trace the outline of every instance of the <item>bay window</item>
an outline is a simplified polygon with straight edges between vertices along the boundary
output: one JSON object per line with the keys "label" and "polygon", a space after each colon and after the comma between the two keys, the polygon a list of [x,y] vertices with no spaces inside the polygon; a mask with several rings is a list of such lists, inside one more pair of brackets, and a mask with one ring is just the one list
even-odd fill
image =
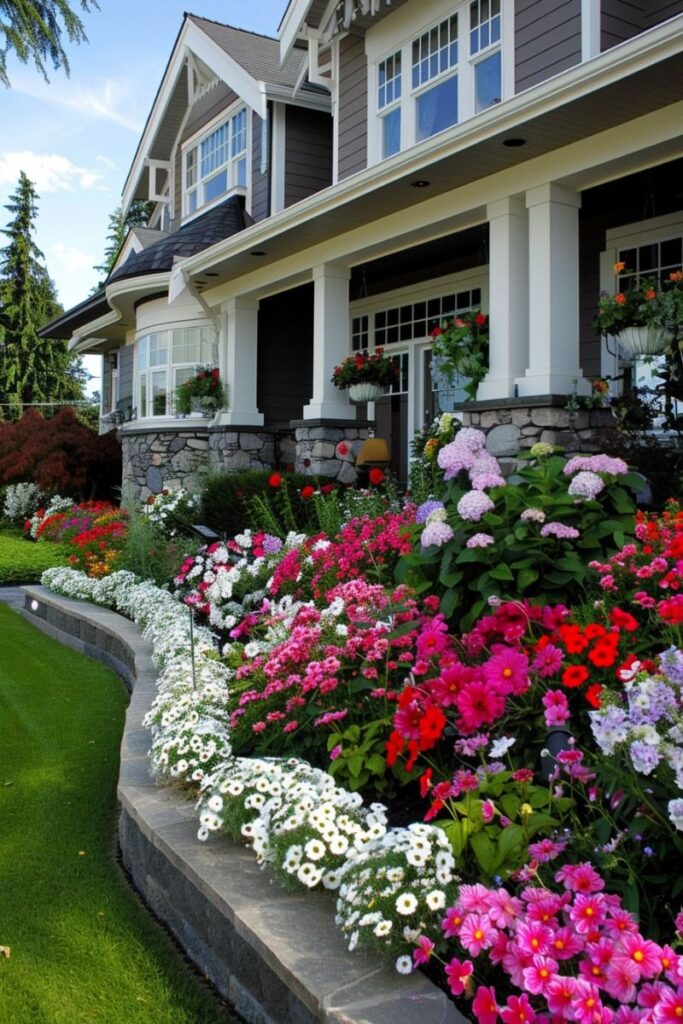
{"label": "bay window", "polygon": [[184,192],[184,210],[186,215],[191,215],[237,189],[246,189],[248,180],[247,154],[248,150],[248,125],[247,108],[243,106],[218,125],[184,149],[183,158]]}
{"label": "bay window", "polygon": [[[370,162],[385,159],[490,108],[503,100],[503,67],[514,55],[504,53],[502,0],[469,0],[458,4],[441,3],[441,17],[433,24],[423,29],[415,19],[412,32],[407,36],[405,22],[401,22],[403,34],[391,33],[389,19],[379,25],[376,32],[369,31],[366,38],[368,56],[375,73],[375,112],[379,122],[378,132],[369,134]],[[421,8],[416,4],[416,19]],[[512,26],[506,23],[509,36]]]}
{"label": "bay window", "polygon": [[206,326],[162,330],[145,334],[136,340],[136,400],[139,418],[173,416],[176,411],[176,392],[178,387],[194,375],[197,365],[217,365],[217,339],[214,327]]}

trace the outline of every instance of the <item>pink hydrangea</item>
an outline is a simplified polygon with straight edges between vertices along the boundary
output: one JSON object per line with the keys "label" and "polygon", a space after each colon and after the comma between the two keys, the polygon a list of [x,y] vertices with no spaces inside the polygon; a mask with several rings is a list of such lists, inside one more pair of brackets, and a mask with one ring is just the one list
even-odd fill
{"label": "pink hydrangea", "polygon": [[475,522],[479,522],[485,514],[495,508],[494,503],[487,495],[480,491],[473,490],[466,493],[460,500],[457,505],[457,510],[462,519]]}
{"label": "pink hydrangea", "polygon": [[487,547],[495,543],[494,537],[492,535],[480,532],[475,534],[467,540],[466,547],[470,549]]}
{"label": "pink hydrangea", "polygon": [[580,471],[588,471],[594,473],[606,473],[617,476],[628,474],[628,465],[623,459],[610,457],[604,454],[590,456],[576,456],[568,461],[563,468],[564,475],[572,475]]}
{"label": "pink hydrangea", "polygon": [[601,491],[605,489],[605,484],[601,477],[595,473],[590,471],[580,471],[571,481],[568,488],[568,493],[572,496],[594,500]]}
{"label": "pink hydrangea", "polygon": [[540,532],[543,537],[555,536],[559,539],[577,539],[580,535],[578,530],[565,524],[557,522],[551,522],[543,526]]}
{"label": "pink hydrangea", "polygon": [[453,530],[448,523],[438,519],[434,519],[427,523],[421,535],[421,547],[426,548],[432,546],[440,547],[452,539],[454,535]]}

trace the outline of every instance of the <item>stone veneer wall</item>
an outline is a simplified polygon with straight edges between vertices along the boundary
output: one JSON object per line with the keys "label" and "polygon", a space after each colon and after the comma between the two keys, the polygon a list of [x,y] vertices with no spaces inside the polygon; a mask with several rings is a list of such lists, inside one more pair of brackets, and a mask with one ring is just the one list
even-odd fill
{"label": "stone veneer wall", "polygon": [[[368,437],[370,423],[363,421],[352,421],[311,420],[294,422],[296,449],[295,468],[297,472],[326,477],[344,484],[353,484],[356,479],[355,461],[364,440]],[[338,445],[344,441],[348,447],[348,452],[343,454],[338,451]]]}
{"label": "stone veneer wall", "polygon": [[228,428],[219,426],[210,428],[208,433],[209,451],[209,461],[212,469],[231,471],[256,470],[268,470],[275,466],[275,433],[267,428],[254,428],[240,427]]}
{"label": "stone veneer wall", "polygon": [[537,398],[526,398],[462,403],[456,409],[464,425],[480,429],[487,434],[487,449],[497,457],[513,457],[522,449],[530,448],[539,441],[561,446],[568,452],[595,452],[601,449],[601,434],[612,421],[612,414],[607,409],[567,409],[564,396],[542,396]]}
{"label": "stone veneer wall", "polygon": [[134,497],[142,501],[166,488],[174,490],[193,485],[197,471],[207,466],[209,458],[209,439],[206,426],[199,426],[189,429],[129,429],[121,432],[122,454],[122,489],[125,495],[132,492]]}

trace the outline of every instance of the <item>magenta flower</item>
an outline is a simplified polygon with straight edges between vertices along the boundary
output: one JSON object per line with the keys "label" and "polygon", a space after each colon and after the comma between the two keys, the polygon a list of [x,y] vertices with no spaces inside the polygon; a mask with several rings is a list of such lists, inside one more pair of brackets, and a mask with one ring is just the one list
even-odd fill
{"label": "magenta flower", "polygon": [[460,929],[459,940],[461,945],[474,957],[478,956],[482,950],[490,948],[497,935],[497,931],[486,914],[471,913],[465,918]]}
{"label": "magenta flower", "polygon": [[412,954],[414,963],[416,967],[427,963],[435,949],[434,942],[425,936],[420,936],[417,947]]}
{"label": "magenta flower", "polygon": [[673,1024],[683,1019],[683,988],[679,986],[678,991],[674,992],[673,990],[669,989],[664,992],[657,1006],[654,1007],[653,1016],[654,1024]]}
{"label": "magenta flower", "polygon": [[534,859],[542,863],[548,862],[554,859],[562,853],[568,843],[547,838],[529,845],[529,852]]}
{"label": "magenta flower", "polygon": [[521,921],[518,925],[515,937],[516,943],[520,951],[530,956],[548,954],[551,950],[552,930],[540,922],[528,921]]}
{"label": "magenta flower", "polygon": [[639,933],[625,935],[622,939],[620,951],[614,959],[614,965],[620,964],[623,959],[631,961],[638,971],[637,982],[642,978],[651,978],[660,973],[662,967],[659,946],[652,941],[644,939]]}
{"label": "magenta flower", "polygon": [[605,882],[590,864],[585,863],[574,865],[564,865],[555,875],[555,881],[563,884],[567,890],[586,894],[596,892],[605,888]]}
{"label": "magenta flower", "polygon": [[478,1024],[496,1024],[499,1012],[496,999],[495,989],[480,986],[472,1003],[472,1009],[475,1015]]}
{"label": "magenta flower", "polygon": [[510,694],[519,695],[523,693],[529,688],[530,682],[528,674],[528,657],[512,648],[495,645],[493,649],[495,653],[483,666],[484,674],[487,683],[501,694],[506,695]]}
{"label": "magenta flower", "polygon": [[570,716],[568,701],[564,692],[557,690],[552,690],[543,695],[542,702],[545,709],[544,713],[545,723],[547,727],[554,727],[564,724]]}
{"label": "magenta flower", "polygon": [[465,991],[474,969],[471,960],[461,961],[455,957],[445,966],[445,971],[450,989],[453,995],[458,995]]}
{"label": "magenta flower", "polygon": [[538,651],[535,656],[531,665],[531,669],[541,678],[550,678],[559,672],[562,664],[562,650],[549,642],[545,647]]}
{"label": "magenta flower", "polygon": [[558,963],[551,957],[540,955],[534,955],[531,966],[523,968],[523,986],[532,994],[546,994],[550,983],[557,974],[558,970]]}
{"label": "magenta flower", "polygon": [[520,996],[510,996],[505,1007],[500,1010],[500,1015],[504,1024],[529,1024],[537,1020],[537,1016],[533,1008],[530,1003],[527,995],[524,993]]}
{"label": "magenta flower", "polygon": [[599,894],[592,894],[586,895],[579,893],[576,897],[573,905],[570,910],[570,918],[578,934],[587,934],[592,932],[596,926],[601,925],[605,919],[607,911],[604,897]]}

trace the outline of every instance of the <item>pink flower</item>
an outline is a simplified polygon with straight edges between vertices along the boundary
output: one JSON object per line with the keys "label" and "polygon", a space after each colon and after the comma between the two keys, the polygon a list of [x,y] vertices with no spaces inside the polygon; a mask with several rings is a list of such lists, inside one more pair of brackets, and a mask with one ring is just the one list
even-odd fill
{"label": "pink flower", "polygon": [[425,936],[420,936],[417,947],[412,954],[414,963],[416,967],[420,965],[425,964],[429,961],[434,949],[434,942]]}
{"label": "pink flower", "polygon": [[677,992],[668,989],[663,993],[658,1005],[654,1006],[653,1015],[654,1024],[678,1024],[683,1018],[683,989],[679,988]]}
{"label": "pink flower", "polygon": [[599,1015],[602,1010],[599,991],[596,986],[580,978],[576,983],[576,988],[571,1006],[572,1019],[582,1024],[593,1024],[600,1019]]}
{"label": "pink flower", "polygon": [[528,673],[528,658],[514,649],[500,645],[493,645],[494,655],[484,664],[484,675],[487,683],[501,693],[505,695],[510,694],[519,695],[525,692],[530,684]]}
{"label": "pink flower", "polygon": [[603,890],[605,885],[604,881],[590,864],[585,863],[574,865],[564,865],[555,875],[555,881],[564,884],[565,889],[586,894]]}
{"label": "pink flower", "polygon": [[444,935],[448,938],[458,936],[464,919],[464,914],[462,910],[459,906],[454,906],[447,909],[445,917],[442,920],[441,925]]}
{"label": "pink flower", "polygon": [[558,962],[547,956],[537,955],[533,957],[532,965],[523,969],[523,979],[524,987],[532,994],[540,994],[545,995],[550,983],[557,974],[558,968]]}
{"label": "pink flower", "polygon": [[471,885],[466,884],[461,886],[459,891],[460,905],[465,912],[470,913],[487,913],[490,902],[491,892],[487,887],[480,883],[476,883]]}
{"label": "pink flower", "polygon": [[501,1019],[507,1024],[528,1024],[537,1020],[537,1016],[533,1008],[530,1003],[527,995],[524,993],[520,996],[510,996],[505,1007],[500,1011]]}
{"label": "pink flower", "polygon": [[605,989],[613,998],[622,1003],[632,1002],[636,994],[636,983],[639,977],[639,971],[635,963],[630,958],[623,957],[612,963],[605,985]]}
{"label": "pink flower", "polygon": [[576,897],[574,904],[570,910],[570,918],[578,934],[589,934],[604,921],[606,914],[606,909],[604,898],[598,894],[585,895],[580,893]]}
{"label": "pink flower", "polygon": [[486,683],[473,680],[465,685],[456,697],[456,705],[461,717],[459,724],[460,730],[465,734],[477,731],[484,723],[492,723],[502,715],[505,709],[505,698],[499,693],[494,692]]}
{"label": "pink flower", "polygon": [[656,943],[650,940],[645,940],[639,933],[627,934],[621,939],[621,950],[614,959],[615,966],[624,959],[631,961],[636,967],[638,972],[637,981],[642,977],[647,978],[653,977],[660,973],[662,967],[660,955],[660,949]]}
{"label": "pink flower", "polygon": [[521,921],[518,926],[515,937],[516,942],[521,952],[531,955],[550,953],[550,944],[552,937],[552,930],[540,922]]}
{"label": "pink flower", "polygon": [[549,643],[536,653],[531,665],[531,669],[541,678],[549,678],[558,673],[562,664],[562,650],[551,643]]}
{"label": "pink flower", "polygon": [[503,887],[491,892],[489,898],[488,914],[493,923],[500,928],[504,928],[508,927],[519,917],[523,910],[523,906],[520,900],[511,896]]}
{"label": "pink flower", "polygon": [[472,1003],[472,1009],[478,1024],[495,1024],[498,1020],[499,1012],[496,999],[495,989],[480,986]]}
{"label": "pink flower", "polygon": [[549,1011],[561,1018],[568,1018],[574,995],[577,989],[577,983],[576,979],[570,977],[558,976],[549,983],[546,995]]}
{"label": "pink flower", "polygon": [[560,842],[547,838],[538,842],[529,845],[529,852],[534,859],[542,863],[545,863],[556,858],[566,847],[566,842]]}
{"label": "pink flower", "polygon": [[475,957],[479,955],[483,949],[490,948],[496,937],[497,933],[487,914],[480,914],[472,913],[466,917],[460,929],[459,939],[460,943],[468,952],[471,956]]}
{"label": "pink flower", "polygon": [[465,991],[467,987],[474,968],[471,960],[461,961],[455,957],[445,966],[445,971],[449,986],[453,995],[458,995]]}

